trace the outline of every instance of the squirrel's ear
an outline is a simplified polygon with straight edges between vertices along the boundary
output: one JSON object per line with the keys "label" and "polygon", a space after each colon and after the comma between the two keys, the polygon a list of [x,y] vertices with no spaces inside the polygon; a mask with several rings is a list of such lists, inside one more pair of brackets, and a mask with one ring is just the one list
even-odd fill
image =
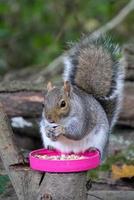
{"label": "squirrel's ear", "polygon": [[48,82],[47,87],[48,92],[52,90],[53,88],[52,83],[50,82]]}
{"label": "squirrel's ear", "polygon": [[64,91],[69,97],[70,95],[71,90],[71,86],[69,82],[70,81],[64,81]]}

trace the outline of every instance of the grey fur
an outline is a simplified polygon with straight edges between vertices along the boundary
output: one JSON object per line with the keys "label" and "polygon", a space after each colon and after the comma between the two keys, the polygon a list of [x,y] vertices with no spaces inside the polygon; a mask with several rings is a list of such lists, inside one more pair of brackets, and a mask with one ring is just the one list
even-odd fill
{"label": "grey fur", "polygon": [[[95,99],[92,95],[88,94],[76,87],[73,87],[73,90],[70,99],[70,104],[71,106],[69,115],[64,118],[65,117],[61,118],[61,119],[59,123],[63,125],[64,125],[66,132],[66,137],[76,140],[78,140],[82,139],[85,135],[89,134],[92,130],[98,123],[102,124],[106,124],[106,120],[100,117],[104,115],[104,111],[101,106]],[[87,122],[88,120],[88,124]]]}
{"label": "grey fur", "polygon": [[[121,63],[119,58],[120,56],[120,52],[118,46],[113,44],[109,39],[105,38],[101,38],[97,40],[91,40],[87,38],[84,42],[82,41],[74,46],[65,57],[64,61],[65,63],[64,77],[64,81],[71,81],[71,90],[69,100],[69,108],[68,112],[64,115],[59,117],[56,123],[49,123],[44,114],[41,124],[41,132],[43,141],[45,146],[49,145],[62,151],[70,152],[71,151],[77,152],[84,151],[91,147],[95,147],[99,150],[101,154],[101,158],[103,158],[108,144],[109,138],[109,134],[117,119],[121,105],[122,95],[123,91],[124,69],[124,63]],[[46,111],[51,111],[51,115],[56,119],[56,113],[55,109],[63,93],[63,90],[56,88],[51,91],[48,94],[45,101],[45,107]],[[56,125],[61,131],[64,126],[64,134],[58,135],[57,136],[54,128]],[[52,134],[46,133],[46,127],[50,128],[53,132]],[[55,141],[51,141],[48,137],[50,136],[54,136]]]}

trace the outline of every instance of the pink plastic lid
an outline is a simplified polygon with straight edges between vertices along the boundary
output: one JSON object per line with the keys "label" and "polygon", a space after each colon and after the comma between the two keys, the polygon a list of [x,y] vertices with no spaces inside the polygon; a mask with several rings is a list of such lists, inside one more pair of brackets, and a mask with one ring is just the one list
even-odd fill
{"label": "pink plastic lid", "polygon": [[[37,150],[33,151],[29,154],[30,166],[33,170],[35,170],[49,172],[77,172],[90,170],[95,168],[99,166],[100,164],[100,155],[99,151],[88,152],[88,151],[83,153],[75,154],[74,155],[84,156],[85,158],[74,160],[56,160],[42,159],[35,156],[39,155],[43,155],[54,156],[61,155],[61,152],[54,150],[42,149]],[[71,153],[69,154],[65,154],[68,155],[73,154]]]}

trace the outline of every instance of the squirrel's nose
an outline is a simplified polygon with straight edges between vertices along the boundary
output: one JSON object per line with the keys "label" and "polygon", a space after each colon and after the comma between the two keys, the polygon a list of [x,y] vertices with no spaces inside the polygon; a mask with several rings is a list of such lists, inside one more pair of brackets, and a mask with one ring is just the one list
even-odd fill
{"label": "squirrel's nose", "polygon": [[51,123],[55,123],[55,121],[51,120],[48,121]]}
{"label": "squirrel's nose", "polygon": [[54,119],[53,121],[51,117],[52,116],[48,116],[48,118],[47,118],[50,124],[51,123],[55,123]]}

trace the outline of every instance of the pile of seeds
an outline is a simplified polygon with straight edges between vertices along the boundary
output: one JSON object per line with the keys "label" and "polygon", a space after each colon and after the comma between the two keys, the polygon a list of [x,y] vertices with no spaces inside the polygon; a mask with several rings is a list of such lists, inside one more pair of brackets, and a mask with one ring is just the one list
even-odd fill
{"label": "pile of seeds", "polygon": [[55,160],[79,160],[84,159],[87,157],[73,154],[68,155],[62,154],[60,155],[55,155],[51,156],[47,155],[35,155],[35,157],[40,159]]}

